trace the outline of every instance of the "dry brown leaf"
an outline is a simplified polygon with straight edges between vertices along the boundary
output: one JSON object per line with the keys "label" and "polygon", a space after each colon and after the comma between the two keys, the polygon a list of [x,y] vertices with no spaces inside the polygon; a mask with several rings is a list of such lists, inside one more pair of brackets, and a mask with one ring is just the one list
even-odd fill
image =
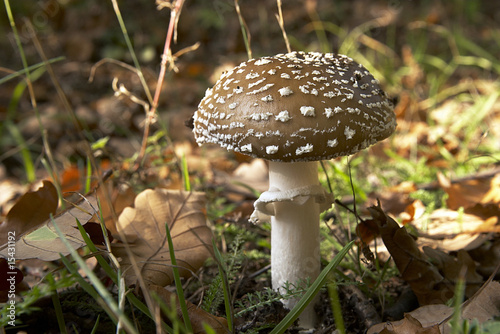
{"label": "dry brown leaf", "polygon": [[366,245],[371,243],[376,237],[380,235],[380,231],[376,221],[372,219],[366,219],[362,221],[356,226],[356,235],[361,239],[362,243]]}
{"label": "dry brown leaf", "polygon": [[414,201],[408,196],[417,190],[416,185],[412,182],[403,182],[395,186],[387,188],[380,192],[374,192],[369,194],[370,202],[380,202],[385,212],[392,215],[396,217],[407,210],[408,206]]}
{"label": "dry brown leaf", "polygon": [[[78,249],[86,245],[77,226],[76,219],[84,226],[95,214],[98,206],[95,196],[87,196],[78,203],[54,217],[38,224],[22,234],[16,236],[18,239],[15,246],[15,256],[16,260],[35,258],[46,261],[52,261],[60,258],[59,252],[67,256],[69,252],[60,239],[55,229],[54,222],[74,249]],[[35,221],[39,220],[35,212],[30,212],[29,216],[17,215],[15,222],[24,226],[28,225],[33,226],[32,222],[22,222],[19,218],[27,219],[33,215]],[[0,256],[6,257],[8,254],[8,245],[5,244],[0,247]],[[3,223],[11,224],[10,219]],[[47,212],[41,209],[42,215]]]}
{"label": "dry brown leaf", "polygon": [[455,284],[457,283],[459,279],[464,279],[466,284],[466,291],[465,296],[468,298],[472,296],[479,288],[483,283],[483,277],[476,272],[476,265],[474,261],[466,251],[462,249],[458,251],[456,256],[452,256],[438,249],[424,246],[423,250],[426,255],[439,270],[447,280]]}
{"label": "dry brown leaf", "polygon": [[14,205],[17,199],[26,193],[27,185],[21,185],[16,181],[12,179],[6,179],[2,178],[2,173],[6,173],[0,164],[0,222],[4,220],[7,214]]}
{"label": "dry brown leaf", "polygon": [[456,210],[461,207],[466,208],[472,207],[478,203],[483,204],[500,204],[500,173],[490,177],[463,180],[459,182],[453,183],[442,174],[438,174],[438,180],[440,185],[448,195],[447,206],[451,209]]}
{"label": "dry brown leaf", "polygon": [[[449,334],[451,330],[448,324],[452,316],[454,309],[443,304],[437,305],[425,305],[405,315],[405,319],[389,323],[382,323],[372,326],[367,332],[367,334],[384,333],[436,333]],[[481,324],[496,317],[500,316],[500,283],[493,281],[489,281],[473,296],[462,305],[462,319],[476,320]],[[407,320],[409,316],[419,322],[424,329],[439,330],[432,332],[419,332],[421,331],[407,332],[392,331],[390,330],[409,327]]]}
{"label": "dry brown leaf", "polygon": [[406,314],[405,315],[404,319],[396,321],[377,324],[371,327],[367,332],[367,334],[386,333],[392,333],[396,334],[407,333],[418,333],[441,334],[444,327],[441,323],[451,315],[454,309],[442,304],[437,304],[435,305],[426,305]]}
{"label": "dry brown leaf", "polygon": [[8,233],[14,233],[16,240],[20,238],[22,234],[35,228],[48,219],[49,219],[50,215],[56,212],[58,204],[58,197],[56,189],[50,181],[44,180],[42,186],[36,190],[28,192],[21,196],[16,203],[10,210],[7,215],[6,220],[0,223],[0,240],[6,241]]}
{"label": "dry brown leaf", "polygon": [[[116,219],[126,207],[133,205],[135,196],[135,193],[131,187],[122,188],[111,182],[106,182],[97,189],[97,197],[99,198],[101,205],[101,213],[106,227],[113,235],[117,234],[115,219]],[[107,197],[108,193],[110,198]]]}
{"label": "dry brown leaf", "polygon": [[485,277],[490,277],[496,270],[498,263],[500,263],[500,238],[496,238],[483,243],[476,248],[468,252],[474,260],[478,263],[478,267],[477,271]]}
{"label": "dry brown leaf", "polygon": [[488,281],[471,299],[464,304],[462,311],[462,317],[466,319],[477,319],[479,324],[500,316],[500,283],[496,281]]}
{"label": "dry brown leaf", "polygon": [[[162,189],[148,190],[139,193],[134,202],[134,208],[129,207],[125,208],[119,218],[117,229],[122,236],[126,236],[126,240],[120,240],[128,243],[142,276],[146,283],[164,286],[173,283],[173,275],[171,269],[170,254],[167,241],[165,224],[168,224],[174,245],[175,255],[181,277],[188,277],[202,266],[204,262],[211,254],[211,243],[212,233],[206,224],[205,209],[205,198],[204,193]],[[124,244],[113,243],[111,248],[114,255],[121,258],[121,264],[127,285],[136,284],[137,276]],[[120,238],[117,234],[116,238]]]}
{"label": "dry brown leaf", "polygon": [[425,210],[425,205],[419,200],[415,200],[405,208],[405,211],[400,215],[402,219],[402,224],[405,225],[419,218],[424,214]]}
{"label": "dry brown leaf", "polygon": [[441,334],[441,333],[437,325],[432,326],[424,328],[420,322],[409,314],[405,314],[405,316],[403,320],[399,322],[395,323],[389,323],[378,333],[383,334]]}
{"label": "dry brown leaf", "polygon": [[[230,333],[228,327],[227,320],[221,317],[217,317],[203,310],[190,302],[187,302],[187,308],[193,331],[193,334],[200,334],[205,333],[204,324],[208,325],[218,334],[223,334]],[[168,305],[170,305],[172,298],[175,298],[175,304],[177,307],[177,312],[179,319],[183,319],[181,310],[179,304],[178,296],[162,287],[153,284],[153,285],[148,286],[148,290],[154,292]]]}
{"label": "dry brown leaf", "polygon": [[453,287],[445,283],[443,277],[436,268],[427,259],[420,251],[414,239],[407,231],[404,227],[400,227],[395,221],[384,213],[380,206],[373,206],[368,209],[379,227],[380,233],[384,243],[391,255],[404,280],[408,283],[417,297],[420,305],[435,304],[442,303],[453,297]]}
{"label": "dry brown leaf", "polygon": [[436,209],[425,219],[417,219],[411,224],[419,230],[419,241],[421,245],[428,245],[442,250],[453,251],[457,251],[461,249],[470,250],[479,246],[491,237],[483,232],[493,232],[497,228],[496,221],[492,221],[493,225],[487,225],[491,220],[485,220],[475,215],[470,214],[448,209]]}

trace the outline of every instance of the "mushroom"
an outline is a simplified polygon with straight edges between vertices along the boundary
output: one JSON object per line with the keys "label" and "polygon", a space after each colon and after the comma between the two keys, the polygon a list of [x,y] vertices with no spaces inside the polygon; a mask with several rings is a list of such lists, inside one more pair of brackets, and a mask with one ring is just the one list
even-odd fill
{"label": "mushroom", "polygon": [[[332,205],[332,195],[325,191],[318,181],[318,161],[352,154],[390,136],[395,130],[396,122],[392,104],[380,87],[378,81],[361,65],[344,55],[316,53],[293,52],[249,60],[222,75],[213,88],[207,90],[193,117],[193,133],[198,144],[215,143],[229,150],[269,161],[269,190],[263,193],[255,203],[255,210],[249,220],[256,222],[271,219],[271,272],[273,289],[280,291],[286,282],[294,284],[309,279],[313,281],[320,273],[320,261],[319,214]],[[300,324],[304,327],[314,328],[314,309],[310,307],[300,316]],[[298,300],[287,300],[283,302],[287,308],[292,308]]]}

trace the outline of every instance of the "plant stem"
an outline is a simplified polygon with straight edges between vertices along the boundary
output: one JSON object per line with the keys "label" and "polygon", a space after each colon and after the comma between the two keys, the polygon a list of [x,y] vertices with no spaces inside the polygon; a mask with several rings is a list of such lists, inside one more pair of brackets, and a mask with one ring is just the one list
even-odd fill
{"label": "plant stem", "polygon": [[182,7],[184,3],[184,0],[177,0],[171,10],[170,20],[168,29],[161,61],[161,66],[159,75],[153,100],[151,108],[147,111],[142,142],[141,148],[136,161],[135,167],[137,168],[142,160],[145,154],[147,146],[147,141],[149,134],[150,126],[154,119],[158,106],[167,68],[168,61],[172,58],[171,45],[172,39],[174,38],[174,34]]}

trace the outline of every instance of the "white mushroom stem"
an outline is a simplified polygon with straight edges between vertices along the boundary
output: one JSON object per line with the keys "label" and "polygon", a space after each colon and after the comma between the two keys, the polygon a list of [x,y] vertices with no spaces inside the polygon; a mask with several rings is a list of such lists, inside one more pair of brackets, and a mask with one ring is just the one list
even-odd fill
{"label": "white mushroom stem", "polygon": [[[269,192],[264,193],[262,197],[256,202],[256,212],[261,209],[271,216],[271,269],[273,289],[284,292],[282,288],[286,282],[297,285],[300,281],[305,282],[308,278],[311,282],[316,279],[320,271],[319,213],[325,208],[320,203],[331,205],[325,200],[328,196],[321,187],[318,180],[318,162],[299,162],[291,163],[269,162]],[[300,317],[300,325],[307,328],[313,328],[315,320],[314,305],[310,305]],[[284,306],[290,309],[297,303],[298,299],[284,300]]]}

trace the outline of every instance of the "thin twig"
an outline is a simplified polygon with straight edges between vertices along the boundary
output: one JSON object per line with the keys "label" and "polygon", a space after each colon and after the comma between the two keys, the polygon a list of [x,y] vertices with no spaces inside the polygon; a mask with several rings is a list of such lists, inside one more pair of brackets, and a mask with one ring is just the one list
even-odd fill
{"label": "thin twig", "polygon": [[165,43],[163,55],[162,53],[161,67],[153,100],[153,104],[147,113],[144,126],[144,130],[141,148],[136,161],[135,168],[136,170],[140,165],[145,154],[147,146],[147,141],[149,134],[150,126],[154,120],[159,102],[159,98],[161,93],[167,69],[167,64],[172,58],[171,45],[172,39],[176,40],[176,31],[178,20],[185,0],[177,0],[171,8],[170,20]]}
{"label": "thin twig", "polygon": [[235,8],[238,16],[243,37],[247,52],[248,58],[251,59],[253,58],[251,48],[250,42],[251,44],[251,36],[247,25],[241,13],[241,12],[238,0],[234,0]]}
{"label": "thin twig", "polygon": [[136,69],[137,69],[137,73],[149,102],[151,103],[151,96],[150,91],[145,79],[138,59],[134,50],[125,25],[117,0],[111,0],[115,14],[117,18],[128,49],[133,62]]}
{"label": "thin twig", "polygon": [[88,81],[91,83],[93,82],[97,68],[106,63],[112,63],[131,71],[139,76],[139,72],[137,68],[126,63],[115,59],[109,58],[103,58],[94,64],[91,68],[91,69]]}
{"label": "thin twig", "polygon": [[284,40],[286,45],[287,51],[289,54],[291,51],[291,49],[288,37],[286,31],[285,32],[284,21],[282,11],[282,0],[277,0],[278,14],[276,14],[276,17],[277,19],[283,35]]}

